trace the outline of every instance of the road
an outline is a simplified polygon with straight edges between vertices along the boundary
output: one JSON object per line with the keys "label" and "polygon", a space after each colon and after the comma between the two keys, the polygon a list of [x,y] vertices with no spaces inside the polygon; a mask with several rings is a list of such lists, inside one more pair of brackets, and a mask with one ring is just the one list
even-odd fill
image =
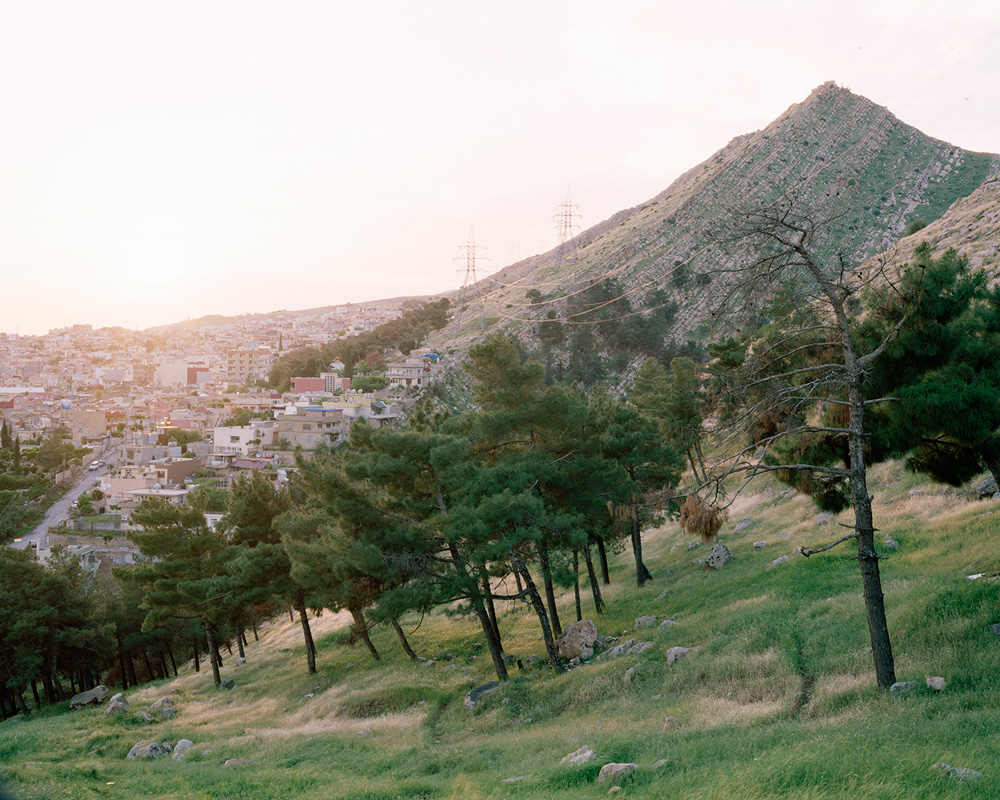
{"label": "road", "polygon": [[106,464],[93,472],[85,468],[73,487],[69,490],[48,509],[42,521],[27,535],[10,543],[15,549],[25,549],[40,538],[51,528],[57,527],[61,521],[68,520],[69,511],[74,501],[78,499],[85,491],[91,490],[98,479],[107,473],[110,465]]}

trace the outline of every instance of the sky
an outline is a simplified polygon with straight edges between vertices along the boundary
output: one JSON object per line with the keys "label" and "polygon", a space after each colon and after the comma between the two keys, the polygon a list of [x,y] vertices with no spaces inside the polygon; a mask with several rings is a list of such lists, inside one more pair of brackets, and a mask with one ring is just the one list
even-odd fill
{"label": "sky", "polygon": [[479,251],[477,270],[485,274],[557,244],[554,215],[568,195],[578,207],[583,229],[651,197],[738,135],[760,129],[828,79],[874,101],[924,132],[968,149],[1000,153],[1000,4],[993,0],[839,0],[836,4],[803,0],[613,0],[507,0],[503,3],[385,0],[381,2],[216,0],[149,2],[130,0],[0,0],[0,331],[29,336],[74,323],[142,329],[210,314],[232,315],[298,309],[457,289],[466,276],[461,248],[473,233]]}

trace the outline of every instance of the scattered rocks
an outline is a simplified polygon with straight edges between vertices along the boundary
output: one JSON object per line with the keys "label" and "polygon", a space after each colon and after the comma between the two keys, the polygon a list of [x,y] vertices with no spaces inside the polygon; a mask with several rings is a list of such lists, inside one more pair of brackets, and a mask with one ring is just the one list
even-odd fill
{"label": "scattered rocks", "polygon": [[104,712],[104,716],[112,716],[126,713],[130,710],[130,706],[126,697],[121,693],[116,693],[111,699],[108,706]]}
{"label": "scattered rocks", "polygon": [[897,696],[911,692],[919,687],[918,681],[898,681],[890,687],[890,693]]}
{"label": "scattered rocks", "polygon": [[768,546],[768,543],[765,541],[755,541],[753,544],[753,549],[758,550],[762,549]]}
{"label": "scattered rocks", "polygon": [[713,547],[706,559],[705,563],[709,568],[716,569],[720,569],[728,563],[732,559],[732,555],[728,548],[719,541]]}
{"label": "scattered rocks", "polygon": [[169,742],[159,742],[148,740],[142,740],[132,747],[126,757],[128,759],[154,759],[166,756],[171,755],[172,749]]}
{"label": "scattered rocks", "polygon": [[783,555],[768,564],[765,569],[769,571],[773,569],[778,566],[789,563],[790,559],[789,555]]}
{"label": "scattered rocks", "polygon": [[100,706],[110,694],[108,687],[102,684],[97,686],[90,690],[76,694],[70,699],[70,710],[76,710],[90,706]]}
{"label": "scattered rocks", "polygon": [[465,708],[472,710],[477,706],[483,696],[501,687],[502,683],[498,681],[490,681],[476,687],[466,694],[464,701]]}
{"label": "scattered rocks", "polygon": [[925,676],[925,682],[927,687],[938,692],[943,691],[946,685],[946,681],[944,677],[934,676]]}
{"label": "scattered rocks", "polygon": [[253,760],[241,758],[232,758],[234,759],[229,759],[223,764],[224,768],[233,768],[255,766],[257,765]]}
{"label": "scattered rocks", "polygon": [[582,659],[592,658],[598,638],[596,624],[590,620],[581,620],[566,627],[556,643],[557,652],[560,657],[570,659],[578,657]]}
{"label": "scattered rocks", "polygon": [[616,785],[625,779],[633,775],[638,768],[638,764],[632,763],[625,763],[614,762],[603,765],[598,776],[598,784],[612,784]]}
{"label": "scattered rocks", "polygon": [[736,524],[735,529],[735,533],[739,534],[753,526],[755,523],[755,519],[747,517],[741,520]]}
{"label": "scattered rocks", "polygon": [[634,628],[639,628],[650,627],[656,624],[657,620],[656,616],[647,615],[638,617],[634,621]]}
{"label": "scattered rocks", "polygon": [[972,769],[951,766],[941,762],[931,765],[930,770],[938,770],[955,779],[961,782],[967,781],[974,782],[979,780],[983,777],[982,773]]}
{"label": "scattered rocks", "polygon": [[577,764],[586,762],[593,758],[596,754],[592,747],[585,745],[561,759],[561,763]]}
{"label": "scattered rocks", "polygon": [[668,664],[673,664],[678,660],[686,656],[691,652],[691,648],[679,646],[675,646],[667,650],[667,660]]}

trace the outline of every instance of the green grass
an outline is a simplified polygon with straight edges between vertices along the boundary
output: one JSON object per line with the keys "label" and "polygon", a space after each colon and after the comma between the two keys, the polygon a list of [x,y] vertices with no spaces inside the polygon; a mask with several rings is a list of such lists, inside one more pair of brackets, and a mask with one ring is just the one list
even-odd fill
{"label": "green grass", "polygon": [[[654,583],[637,590],[627,554],[614,556],[607,614],[595,619],[600,633],[653,640],[656,646],[641,656],[599,661],[558,676],[543,666],[517,674],[470,713],[461,703],[468,688],[493,678],[489,656],[472,645],[482,640],[471,620],[440,615],[404,620],[414,648],[434,665],[405,658],[390,630],[375,631],[382,661],[338,643],[346,619],[328,613],[315,620],[320,674],[308,676],[297,623],[276,619],[249,648],[246,665],[227,658],[224,673],[240,686],[230,693],[213,689],[210,673],[185,667],[178,678],[127,692],[136,711],[168,693],[177,702],[178,717],[149,724],[104,718],[99,709],[68,713],[65,704],[0,724],[0,767],[23,798],[316,798],[502,798],[605,797],[608,789],[595,783],[600,766],[611,761],[636,761],[640,770],[624,786],[624,796],[706,798],[991,798],[1000,795],[1000,643],[988,626],[1000,620],[995,535],[1000,505],[944,494],[890,463],[871,471],[877,526],[901,544],[881,565],[898,678],[921,683],[910,696],[882,697],[875,688],[858,570],[849,546],[766,570],[766,564],[798,547],[836,539],[850,512],[822,525],[807,497],[782,495],[780,484],[763,482],[738,501],[721,537],[735,558],[718,573],[690,562],[708,552],[704,545],[692,551],[674,524],[646,534],[645,548]],[[525,607],[502,603],[499,620],[508,652],[523,658],[543,652],[535,620]],[[186,761],[128,762],[124,755],[141,738],[175,741],[183,736],[195,742]],[[981,782],[960,784],[929,769],[937,761],[982,771]],[[646,613],[677,620],[677,626],[633,630],[633,619]],[[568,767],[560,759],[585,744],[598,751],[592,762]],[[944,676],[948,687],[940,694],[924,687],[924,675]],[[699,649],[668,665],[666,649],[678,645]],[[563,623],[573,621],[571,591],[561,597]],[[224,769],[228,758],[251,758],[256,766]],[[756,522],[737,535],[735,523],[748,516]],[[986,572],[986,577],[970,582],[968,572]],[[584,586],[585,617],[592,606]]]}

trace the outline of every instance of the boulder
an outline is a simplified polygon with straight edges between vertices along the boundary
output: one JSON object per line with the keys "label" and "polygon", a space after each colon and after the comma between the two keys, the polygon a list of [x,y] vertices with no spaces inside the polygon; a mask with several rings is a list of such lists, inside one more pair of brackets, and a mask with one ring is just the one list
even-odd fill
{"label": "boulder", "polygon": [[598,634],[595,623],[590,620],[581,620],[566,627],[556,643],[557,652],[560,657],[570,659],[578,657],[584,659],[592,657]]}
{"label": "boulder", "polygon": [[719,541],[714,546],[705,560],[706,565],[713,569],[720,569],[728,563],[732,559],[732,555],[728,548]]}
{"label": "boulder", "polygon": [[175,703],[170,697],[164,696],[151,705],[151,708],[158,709],[165,707],[174,707]]}
{"label": "boulder", "polygon": [[930,769],[940,771],[960,782],[968,781],[973,782],[980,780],[984,775],[980,772],[968,768],[954,767],[941,762],[932,765]]}
{"label": "boulder", "polygon": [[689,551],[696,549],[700,546],[701,543],[697,541],[689,541],[687,546]]}
{"label": "boulder", "polygon": [[175,754],[182,753],[187,750],[194,746],[194,742],[188,739],[182,738],[174,745],[173,751]]}
{"label": "boulder", "polygon": [[667,654],[667,658],[668,664],[672,664],[689,654],[692,648],[677,646],[668,649]]}
{"label": "boulder", "polygon": [[919,684],[915,681],[896,681],[890,688],[890,693],[893,695],[900,695],[909,693],[918,688]]}
{"label": "boulder", "polygon": [[152,723],[154,720],[153,716],[147,712],[143,711],[139,711],[133,715],[133,719],[137,722],[148,723]]}
{"label": "boulder", "polygon": [[634,667],[627,669],[624,674],[623,679],[625,684],[630,684],[634,680],[635,674],[635,668]]}
{"label": "boulder", "polygon": [[218,687],[221,689],[228,690],[232,690],[236,688],[236,682],[232,679],[223,679]]}
{"label": "boulder", "polygon": [[247,766],[256,766],[255,762],[249,759],[239,758],[235,758],[229,759],[224,763],[224,768],[231,768]]}
{"label": "boulder", "polygon": [[945,687],[946,681],[944,677],[936,676],[925,676],[925,682],[928,688],[938,692],[942,691]]}
{"label": "boulder", "polygon": [[561,759],[561,763],[577,764],[587,762],[597,754],[591,746],[583,745],[578,750],[569,754]]}
{"label": "boulder", "polygon": [[636,644],[629,648],[626,652],[627,655],[639,655],[644,653],[655,646],[652,641],[644,641]]}
{"label": "boulder", "polygon": [[883,547],[888,550],[891,550],[895,551],[899,549],[899,543],[894,539],[888,536],[883,539]]}
{"label": "boulder", "polygon": [[467,709],[471,710],[475,708],[483,696],[501,687],[502,683],[498,681],[490,681],[476,687],[466,694],[464,701],[464,705]]}
{"label": "boulder", "polygon": [[1000,623],[993,623],[989,626],[994,637],[1000,638]]}
{"label": "boulder", "polygon": [[744,518],[737,523],[735,527],[735,533],[739,534],[753,526],[755,524],[755,520],[752,518]]}
{"label": "boulder", "polygon": [[161,710],[160,715],[160,720],[165,721],[174,718],[177,714],[177,709],[172,707],[166,707]]}
{"label": "boulder", "polygon": [[755,541],[753,544],[753,549],[758,550],[762,549],[768,546],[767,541]]}
{"label": "boulder", "polygon": [[666,619],[661,622],[659,626],[660,629],[668,628],[673,627],[678,625],[677,621],[670,619]]}
{"label": "boulder", "polygon": [[634,628],[639,628],[650,627],[656,624],[657,618],[651,615],[644,615],[634,620]]}
{"label": "boulder", "polygon": [[789,563],[790,559],[789,555],[783,555],[768,564],[765,569],[769,571],[774,568],[781,565]]}
{"label": "boulder", "polygon": [[638,764],[632,763],[623,763],[613,762],[604,765],[599,772],[598,779],[598,784],[608,784],[617,785],[624,779],[630,777],[638,768]]}
{"label": "boulder", "polygon": [[76,694],[70,699],[70,710],[76,710],[90,706],[99,706],[107,699],[110,693],[108,687],[102,684],[97,686],[90,690]]}
{"label": "boulder", "polygon": [[975,489],[975,492],[980,499],[991,498],[998,490],[997,481],[991,476],[984,479],[978,483]]}
{"label": "boulder", "polygon": [[110,716],[127,713],[130,709],[130,705],[126,697],[121,693],[116,693],[111,699],[103,715]]}
{"label": "boulder", "polygon": [[143,740],[134,745],[126,756],[127,759],[154,759],[170,755],[172,752],[169,742],[159,742],[147,740]]}

